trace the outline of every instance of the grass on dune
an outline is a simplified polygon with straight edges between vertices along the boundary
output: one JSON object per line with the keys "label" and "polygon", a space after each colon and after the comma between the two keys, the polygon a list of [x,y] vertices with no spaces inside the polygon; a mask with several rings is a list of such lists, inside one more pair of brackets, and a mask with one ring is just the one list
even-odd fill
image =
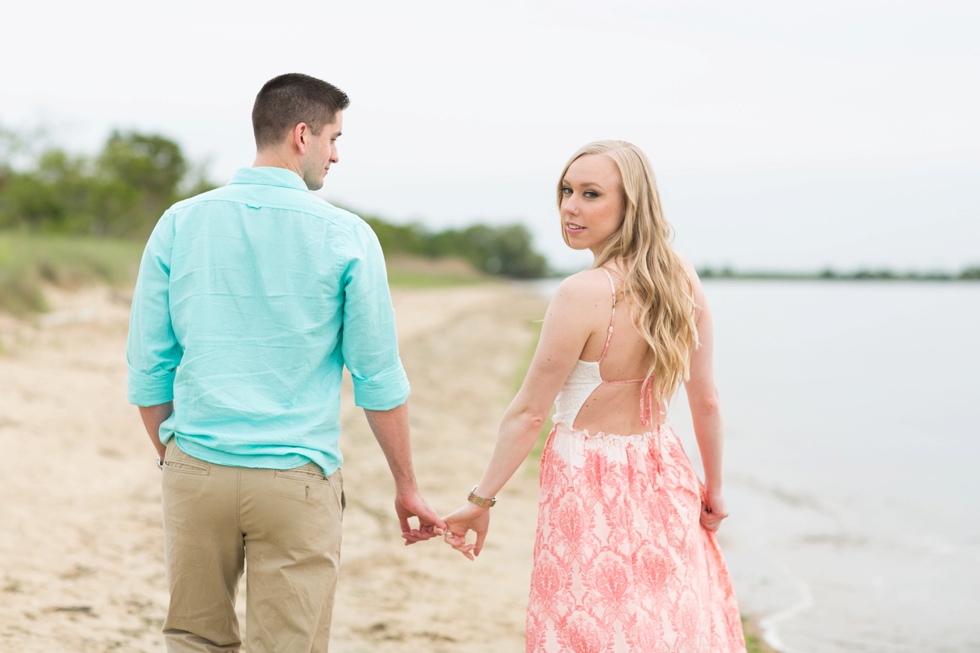
{"label": "grass on dune", "polygon": [[[59,236],[24,232],[0,232],[0,312],[22,315],[46,311],[48,307],[43,291],[44,284],[67,288],[75,288],[94,283],[106,283],[112,285],[127,285],[135,282],[143,247],[143,242],[115,239]],[[476,271],[465,261],[451,258],[431,259],[392,255],[387,262],[389,283],[396,288],[418,289],[486,283],[492,280],[490,276]]]}
{"label": "grass on dune", "polygon": [[435,259],[402,255],[386,256],[386,263],[389,285],[396,288],[417,289],[478,284],[492,281],[491,277],[476,270],[468,263],[460,259],[450,257]]}
{"label": "grass on dune", "polygon": [[389,285],[394,288],[417,289],[470,285],[482,282],[451,274],[433,274],[414,272],[409,272],[388,268],[388,275]]}
{"label": "grass on dune", "polygon": [[43,289],[44,283],[69,288],[98,282],[118,285],[131,283],[135,280],[143,247],[141,243],[123,240],[55,236],[17,232],[0,233],[0,311],[16,314],[25,314],[47,310]]}

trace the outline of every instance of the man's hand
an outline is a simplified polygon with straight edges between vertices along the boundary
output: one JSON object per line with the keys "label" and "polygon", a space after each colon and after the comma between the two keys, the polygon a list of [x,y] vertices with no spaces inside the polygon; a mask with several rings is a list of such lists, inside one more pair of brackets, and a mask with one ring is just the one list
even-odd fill
{"label": "man's hand", "polygon": [[139,407],[140,414],[149,437],[161,461],[164,460],[166,453],[166,445],[162,444],[159,439],[159,429],[161,424],[171,416],[174,410],[173,401],[149,407]]}
{"label": "man's hand", "polygon": [[[468,503],[444,519],[448,529],[445,535],[445,541],[472,561],[481,553],[489,524],[489,508],[482,508],[472,503]],[[476,534],[476,540],[474,544],[466,544],[466,535],[469,530],[473,530]]]}
{"label": "man's hand", "polygon": [[[429,539],[445,532],[446,524],[419,494],[412,467],[412,460],[410,448],[408,410],[406,403],[384,412],[365,409],[365,415],[374,434],[385,455],[395,483],[396,493],[395,506],[406,545]],[[413,529],[407,520],[416,516],[419,520],[419,527]]]}
{"label": "man's hand", "polygon": [[[444,534],[447,528],[446,522],[442,519],[438,515],[417,492],[396,495],[395,507],[406,546]],[[410,517],[417,517],[419,521],[419,528],[412,529],[408,521]]]}

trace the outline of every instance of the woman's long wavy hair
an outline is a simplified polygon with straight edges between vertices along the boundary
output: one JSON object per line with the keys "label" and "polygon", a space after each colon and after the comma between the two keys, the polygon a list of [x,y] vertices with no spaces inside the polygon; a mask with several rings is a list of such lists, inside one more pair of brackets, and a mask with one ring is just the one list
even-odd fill
{"label": "woman's long wavy hair", "polygon": [[[689,375],[691,354],[698,344],[692,284],[680,258],[671,246],[673,231],[663,215],[653,172],[649,162],[641,150],[631,143],[615,140],[591,142],[578,150],[567,163],[559,179],[557,195],[560,210],[563,197],[563,181],[570,165],[581,156],[599,154],[608,156],[616,163],[621,177],[625,214],[621,228],[608,238],[595,258],[592,268],[599,268],[612,261],[618,261],[624,274],[624,296],[632,310],[633,323],[648,344],[651,352],[654,396],[667,401]],[[562,229],[564,241],[569,244],[567,233]]]}

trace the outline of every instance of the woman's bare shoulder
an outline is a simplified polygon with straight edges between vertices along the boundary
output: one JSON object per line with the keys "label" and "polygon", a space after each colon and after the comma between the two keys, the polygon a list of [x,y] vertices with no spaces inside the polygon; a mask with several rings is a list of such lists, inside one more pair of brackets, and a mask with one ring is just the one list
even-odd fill
{"label": "woman's bare shoulder", "polygon": [[681,264],[685,272],[692,282],[693,283],[699,282],[699,278],[695,268],[686,257],[675,250],[674,252]]}
{"label": "woman's bare shoulder", "polygon": [[590,269],[567,277],[559,286],[549,306],[542,335],[542,341],[546,340],[546,334],[561,333],[563,340],[571,343],[569,351],[573,350],[576,358],[581,354],[582,348],[591,334],[604,328],[607,320],[612,302],[609,281],[604,271],[596,269]]}
{"label": "woman's bare shoulder", "polygon": [[698,320],[707,307],[707,301],[701,281],[694,267],[687,258],[678,253],[677,255],[690,281],[692,295],[695,305],[695,316]]}
{"label": "woman's bare shoulder", "polygon": [[563,280],[559,286],[555,296],[556,300],[581,308],[592,307],[599,305],[606,305],[611,302],[612,290],[606,273],[600,269],[588,269],[570,276]]}
{"label": "woman's bare shoulder", "polygon": [[702,287],[700,279],[695,268],[685,256],[675,252],[682,265],[685,272],[690,280],[692,288],[695,294],[701,294],[702,290]]}

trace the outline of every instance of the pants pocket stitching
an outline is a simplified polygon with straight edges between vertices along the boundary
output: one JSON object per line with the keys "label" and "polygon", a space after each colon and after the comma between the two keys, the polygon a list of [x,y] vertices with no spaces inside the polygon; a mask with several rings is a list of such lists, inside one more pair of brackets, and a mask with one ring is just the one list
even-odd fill
{"label": "pants pocket stitching", "polygon": [[326,477],[319,473],[308,471],[302,471],[295,468],[290,470],[276,470],[276,477],[282,478],[288,480],[319,483],[326,484],[330,484],[330,477]]}
{"label": "pants pocket stitching", "polygon": [[176,473],[196,475],[209,475],[210,467],[206,465],[197,464],[192,462],[188,462],[181,460],[173,461],[167,458],[163,463],[165,468]]}

